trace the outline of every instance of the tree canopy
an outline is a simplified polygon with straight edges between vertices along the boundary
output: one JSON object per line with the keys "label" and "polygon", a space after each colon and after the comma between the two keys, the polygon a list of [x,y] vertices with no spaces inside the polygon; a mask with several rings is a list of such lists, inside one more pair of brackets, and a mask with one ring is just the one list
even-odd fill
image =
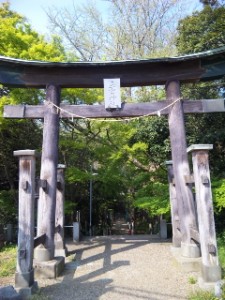
{"label": "tree canopy", "polygon": [[[0,176],[1,180],[0,185],[0,210],[1,222],[15,222],[17,214],[17,197],[16,193],[18,182],[17,162],[13,157],[13,151],[23,149],[36,149],[40,151],[41,149],[42,123],[37,121],[23,120],[16,121],[14,120],[7,120],[2,117],[2,109],[5,104],[19,104],[23,103],[30,104],[36,104],[42,102],[46,92],[32,89],[22,89],[0,86],[0,137]],[[10,9],[10,4],[8,2],[0,4],[0,55],[26,59],[61,61],[65,58],[63,48],[58,37],[53,38],[51,42],[47,42],[43,37],[33,30],[25,18]]]}

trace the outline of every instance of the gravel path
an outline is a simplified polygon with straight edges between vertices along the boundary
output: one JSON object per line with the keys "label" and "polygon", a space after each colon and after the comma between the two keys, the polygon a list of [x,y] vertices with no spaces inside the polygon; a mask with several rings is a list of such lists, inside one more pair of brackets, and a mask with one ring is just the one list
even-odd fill
{"label": "gravel path", "polygon": [[[83,300],[115,300],[119,299],[130,300],[138,299],[159,300],[185,300],[193,287],[188,281],[190,274],[182,272],[172,256],[170,250],[171,243],[159,240],[159,239],[147,236],[117,236],[86,238],[78,244],[71,243],[67,245],[71,255],[66,259],[66,265],[65,270],[61,277],[54,280],[47,280],[38,283],[41,288],[42,294],[48,296],[48,299],[61,300],[63,299],[68,300],[76,299]],[[72,253],[75,253],[75,259]]]}

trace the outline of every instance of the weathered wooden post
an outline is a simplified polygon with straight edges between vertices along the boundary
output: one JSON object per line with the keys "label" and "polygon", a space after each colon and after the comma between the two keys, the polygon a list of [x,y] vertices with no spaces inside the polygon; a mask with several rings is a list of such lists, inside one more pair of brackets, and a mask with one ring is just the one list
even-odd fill
{"label": "weathered wooden post", "polygon": [[188,163],[188,158],[186,150],[187,149],[186,142],[186,136],[182,103],[180,100],[180,86],[179,81],[167,81],[166,88],[167,101],[172,102],[176,101],[170,109],[168,120],[169,124],[171,148],[174,173],[174,177],[180,222],[180,226],[182,238],[181,245],[181,252],[182,256],[191,258],[200,257],[200,251],[199,247],[191,238],[191,229],[197,231],[195,210],[194,201],[192,190],[192,185],[188,182],[190,179],[190,171]]}
{"label": "weathered wooden post", "polygon": [[202,277],[205,282],[215,282],[221,279],[221,270],[219,264],[217,246],[215,226],[214,217],[212,197],[210,175],[208,159],[208,151],[213,148],[213,145],[203,144],[197,145],[191,145],[186,151],[192,153],[193,168],[195,185],[198,219],[200,239],[201,250],[202,256]]}
{"label": "weathered wooden post", "polygon": [[174,182],[174,178],[173,163],[172,161],[166,161],[166,162],[168,173],[169,190],[171,209],[172,231],[172,239],[173,247],[177,248],[181,247],[181,241],[180,222],[178,208],[178,206],[176,194],[176,190]]}
{"label": "weathered wooden post", "polygon": [[65,165],[59,164],[57,170],[57,185],[56,200],[55,221],[55,226],[56,230],[55,237],[55,256],[61,256],[66,257],[66,251],[64,239],[64,211],[65,191],[65,182],[64,175]]}
{"label": "weathered wooden post", "polygon": [[33,260],[34,238],[34,209],[35,177],[35,157],[36,153],[35,150],[20,150],[18,151],[14,151],[14,156],[19,157],[19,207],[18,230],[18,244],[17,263],[15,277],[15,286],[18,290],[20,294],[26,297],[30,296],[36,286],[34,279]]}
{"label": "weathered wooden post", "polygon": [[49,84],[46,89],[46,96],[47,102],[45,105],[44,122],[43,137],[40,182],[40,186],[38,206],[38,214],[37,231],[38,237],[46,233],[46,237],[44,245],[38,246],[35,250],[35,257],[37,261],[48,261],[54,259],[54,246],[55,224],[56,191],[57,179],[58,151],[59,127],[59,113],[54,105],[60,106],[60,88],[61,87]]}

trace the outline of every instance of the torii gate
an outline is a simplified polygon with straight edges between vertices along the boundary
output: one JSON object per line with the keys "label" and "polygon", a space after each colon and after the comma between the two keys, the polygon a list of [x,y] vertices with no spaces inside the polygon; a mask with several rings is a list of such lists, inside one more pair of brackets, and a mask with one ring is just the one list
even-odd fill
{"label": "torii gate", "polygon": [[[42,261],[50,261],[54,256],[55,208],[58,154],[59,118],[71,118],[71,114],[91,118],[105,118],[141,116],[159,111],[163,114],[168,114],[171,146],[179,221],[179,228],[181,232],[181,239],[177,241],[176,247],[181,247],[182,255],[188,257],[199,257],[199,248],[192,240],[193,232],[198,232],[193,197],[191,186],[186,179],[190,178],[190,172],[188,162],[184,117],[184,113],[225,112],[224,100],[181,100],[180,89],[180,83],[186,83],[219,79],[225,75],[225,47],[214,50],[181,57],[143,60],[104,62],[84,62],[64,63],[29,61],[0,57],[0,83],[7,86],[20,87],[46,88],[46,97],[47,101],[45,105],[30,105],[4,106],[4,118],[44,118],[41,173],[40,178],[43,184],[40,188],[40,195],[38,209],[38,237],[46,233],[46,239],[43,247],[37,249],[37,257]],[[158,85],[165,85],[166,101],[132,104],[123,104],[122,109],[109,111],[102,106],[94,106],[60,105],[60,88],[103,88],[103,80],[107,78],[120,78],[122,87]]]}

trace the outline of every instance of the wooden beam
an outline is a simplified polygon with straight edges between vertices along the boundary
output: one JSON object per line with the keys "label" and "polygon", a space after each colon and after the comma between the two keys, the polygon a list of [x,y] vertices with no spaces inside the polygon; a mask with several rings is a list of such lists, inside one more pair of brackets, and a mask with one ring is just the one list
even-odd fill
{"label": "wooden beam", "polygon": [[34,248],[35,248],[40,245],[42,244],[43,246],[45,244],[46,236],[46,234],[42,234],[41,236],[38,236],[34,238]]}
{"label": "wooden beam", "polygon": [[136,86],[163,85],[170,80],[178,80],[181,82],[193,82],[204,80],[213,80],[225,76],[225,46],[214,50],[180,57],[174,57],[123,61],[81,62],[57,62],[29,61],[4,57],[0,57],[0,83],[7,86],[44,88],[48,83],[65,88],[103,88],[103,79],[112,78],[120,78],[122,87]]}
{"label": "wooden beam", "polygon": [[[137,117],[142,116],[148,114],[156,115],[159,110],[162,115],[167,115],[170,108],[162,109],[171,103],[167,101],[157,101],[159,102],[135,103],[124,103],[121,109],[115,110],[106,110],[104,105],[63,105],[59,106],[63,109],[60,113],[60,118],[71,118],[73,115],[78,117],[77,118],[83,117],[88,118],[115,118]],[[210,99],[208,100],[182,100],[184,113],[204,113],[225,112],[225,99]],[[23,118],[38,119],[43,119],[45,110],[46,109],[45,105],[5,105],[4,108],[4,118],[14,118],[19,119]]]}

